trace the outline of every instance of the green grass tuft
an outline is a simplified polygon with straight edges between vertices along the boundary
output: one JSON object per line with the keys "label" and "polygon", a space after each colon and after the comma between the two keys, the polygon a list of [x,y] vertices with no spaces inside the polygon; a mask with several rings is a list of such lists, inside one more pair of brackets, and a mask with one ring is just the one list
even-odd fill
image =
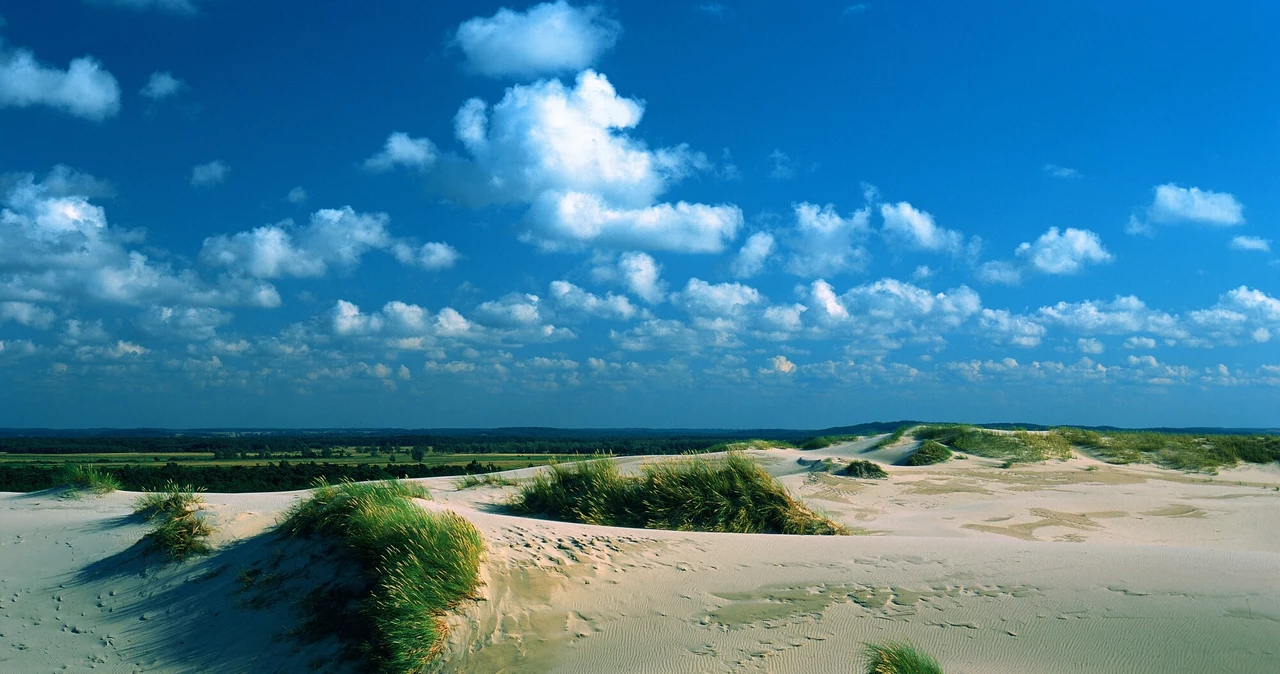
{"label": "green grass tuft", "polygon": [[933,440],[925,440],[920,447],[907,458],[903,465],[912,466],[923,466],[932,465],[944,462],[950,459],[952,455],[952,451],[945,446]]}
{"label": "green grass tuft", "polygon": [[498,487],[513,486],[519,486],[519,480],[492,473],[480,475],[468,474],[454,481],[454,486],[458,491],[481,486],[494,486]]}
{"label": "green grass tuft", "polygon": [[895,642],[885,642],[877,644],[866,644],[863,654],[867,661],[867,674],[942,674],[942,669],[937,660],[907,643]]}
{"label": "green grass tuft", "polygon": [[366,643],[360,645],[378,670],[389,672],[428,672],[444,647],[447,630],[444,614],[477,592],[484,541],[478,530],[467,520],[451,512],[430,512],[418,506],[411,499],[429,497],[422,486],[398,482],[335,484],[319,483],[312,496],[292,507],[280,525],[281,531],[292,536],[320,535],[336,538],[360,565],[371,589],[369,595],[361,604],[360,615],[365,623]]}
{"label": "green grass tuft", "polygon": [[821,436],[808,439],[797,448],[804,450],[822,449],[837,444],[857,440],[861,436],[851,435],[841,435],[837,436]]}
{"label": "green grass tuft", "polygon": [[207,554],[211,549],[207,540],[215,530],[198,512],[204,508],[204,498],[198,491],[190,487],[182,487],[172,482],[165,486],[165,491],[142,494],[135,502],[135,513],[149,520],[159,520],[154,528],[144,536],[150,549],[162,553],[172,561],[180,562],[196,554]]}
{"label": "green grass tuft", "polygon": [[744,455],[734,451],[722,458],[692,457],[644,464],[641,476],[622,476],[612,461],[596,460],[554,467],[525,484],[510,506],[517,512],[545,515],[556,519],[600,525],[688,531],[838,535],[849,533],[843,526],[813,511],[791,497],[784,486]]}
{"label": "green grass tuft", "polygon": [[750,440],[718,443],[707,448],[701,451],[707,453],[718,452],[724,452],[773,449],[795,449],[796,447],[793,443],[783,440],[750,439]]}
{"label": "green grass tuft", "polygon": [[76,465],[68,470],[68,482],[73,488],[90,490],[98,495],[105,495],[117,491],[121,486],[120,480],[113,474],[103,469],[92,466]]}
{"label": "green grass tuft", "polygon": [[853,460],[839,473],[841,474],[857,478],[868,479],[883,479],[889,477],[888,473],[882,469],[879,465],[873,462],[864,460]]}

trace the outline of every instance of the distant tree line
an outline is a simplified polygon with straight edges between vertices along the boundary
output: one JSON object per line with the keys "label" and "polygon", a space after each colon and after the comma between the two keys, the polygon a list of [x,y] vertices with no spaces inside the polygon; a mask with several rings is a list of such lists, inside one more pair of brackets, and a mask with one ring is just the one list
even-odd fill
{"label": "distant tree line", "polygon": [[381,436],[313,435],[252,437],[0,437],[0,451],[14,454],[155,453],[177,454],[210,451],[218,460],[250,457],[265,458],[288,455],[304,458],[328,458],[341,448],[355,447],[380,453],[430,451],[435,453],[600,454],[626,455],[675,454],[700,451],[733,438],[709,436],[591,437],[558,438],[495,436],[454,436],[406,434]]}
{"label": "distant tree line", "polygon": [[[98,469],[118,477],[122,489],[132,491],[154,491],[171,482],[217,492],[229,493],[296,490],[311,487],[321,476],[332,483],[346,479],[357,481],[445,476],[494,472],[500,470],[495,464],[473,461],[464,465],[380,464],[343,464],[283,461],[260,465],[219,466],[195,466],[170,463],[160,466],[133,465]],[[67,467],[58,467],[0,464],[0,491],[27,492],[52,488],[68,483]]]}

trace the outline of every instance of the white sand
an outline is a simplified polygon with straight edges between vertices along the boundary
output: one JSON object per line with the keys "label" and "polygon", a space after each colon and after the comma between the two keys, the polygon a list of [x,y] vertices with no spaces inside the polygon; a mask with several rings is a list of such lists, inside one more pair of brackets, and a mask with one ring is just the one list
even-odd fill
{"label": "white sand", "polygon": [[[1211,478],[1146,467],[1115,467],[1084,459],[1004,470],[976,457],[925,468],[888,467],[892,479],[872,482],[809,473],[803,464],[825,457],[892,459],[898,450],[865,451],[871,440],[821,450],[752,452],[795,493],[870,536],[805,537],[664,532],[595,527],[506,516],[495,507],[512,490],[484,487],[455,492],[449,480],[427,480],[439,508],[450,508],[473,520],[489,541],[483,599],[454,616],[446,672],[792,672],[808,674],[853,672],[863,642],[905,638],[938,656],[948,673],[1280,673],[1280,491],[1280,471],[1273,467],[1232,470]],[[147,565],[133,546],[147,527],[127,518],[131,494],[68,500],[42,495],[0,495],[0,671],[214,672],[344,670],[333,642],[306,645],[278,636],[298,624],[291,600],[327,573],[308,548],[259,536],[298,494],[210,495],[211,513],[223,526],[214,556],[179,566]],[[240,572],[278,550],[274,567],[288,581],[275,590],[238,592]],[[623,459],[632,470],[641,459]]]}

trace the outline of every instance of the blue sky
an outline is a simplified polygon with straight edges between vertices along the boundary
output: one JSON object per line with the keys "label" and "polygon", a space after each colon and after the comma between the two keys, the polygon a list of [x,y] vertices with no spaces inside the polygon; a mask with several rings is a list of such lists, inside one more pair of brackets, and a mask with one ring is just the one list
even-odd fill
{"label": "blue sky", "polygon": [[1280,11],[1271,4],[1122,3],[727,2],[504,5],[473,2],[248,2],[244,0],[0,0],[0,401],[0,426],[488,426],[817,427],[898,418],[1093,424],[1275,426],[1280,393],[1278,64],[1273,47]]}

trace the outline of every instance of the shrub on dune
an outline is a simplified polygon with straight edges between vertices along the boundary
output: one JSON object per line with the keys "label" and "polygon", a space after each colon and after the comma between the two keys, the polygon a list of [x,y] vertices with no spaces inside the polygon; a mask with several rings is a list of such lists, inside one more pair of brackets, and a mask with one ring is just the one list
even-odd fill
{"label": "shrub on dune", "polygon": [[904,463],[908,466],[924,466],[936,464],[946,461],[951,458],[952,452],[945,446],[933,440],[926,440]]}
{"label": "shrub on dune", "polygon": [[877,644],[867,644],[863,652],[868,664],[867,674],[942,674],[942,670],[937,660],[906,643],[894,642],[886,642]]}
{"label": "shrub on dune", "polygon": [[791,497],[784,486],[744,455],[735,452],[718,459],[692,457],[646,464],[638,477],[622,476],[612,461],[596,460],[564,466],[558,465],[527,483],[510,506],[517,511],[590,524],[670,530],[828,535],[849,533],[844,527],[816,513]]}
{"label": "shrub on dune", "polygon": [[857,478],[868,479],[884,479],[889,477],[888,473],[881,468],[878,464],[870,461],[862,460],[852,460],[841,472],[841,474]]}
{"label": "shrub on dune", "polygon": [[173,561],[182,561],[195,554],[207,554],[211,549],[207,541],[215,529],[197,513],[204,507],[204,498],[194,489],[169,482],[164,491],[145,493],[134,502],[135,513],[149,520],[159,520],[154,529],[144,536],[151,550],[160,552]]}
{"label": "shrub on dune", "polygon": [[73,488],[89,490],[99,495],[105,495],[117,491],[121,486],[120,480],[113,474],[105,470],[92,466],[77,465],[71,468],[68,473],[68,482]]}
{"label": "shrub on dune", "polygon": [[358,561],[371,589],[360,613],[367,625],[368,642],[360,646],[379,670],[389,672],[427,672],[443,648],[447,631],[444,613],[476,593],[484,542],[480,533],[469,521],[451,512],[430,512],[413,503],[412,498],[430,498],[421,486],[398,482],[320,484],[310,498],[292,507],[281,524],[281,531],[292,536],[320,535],[334,538]]}

